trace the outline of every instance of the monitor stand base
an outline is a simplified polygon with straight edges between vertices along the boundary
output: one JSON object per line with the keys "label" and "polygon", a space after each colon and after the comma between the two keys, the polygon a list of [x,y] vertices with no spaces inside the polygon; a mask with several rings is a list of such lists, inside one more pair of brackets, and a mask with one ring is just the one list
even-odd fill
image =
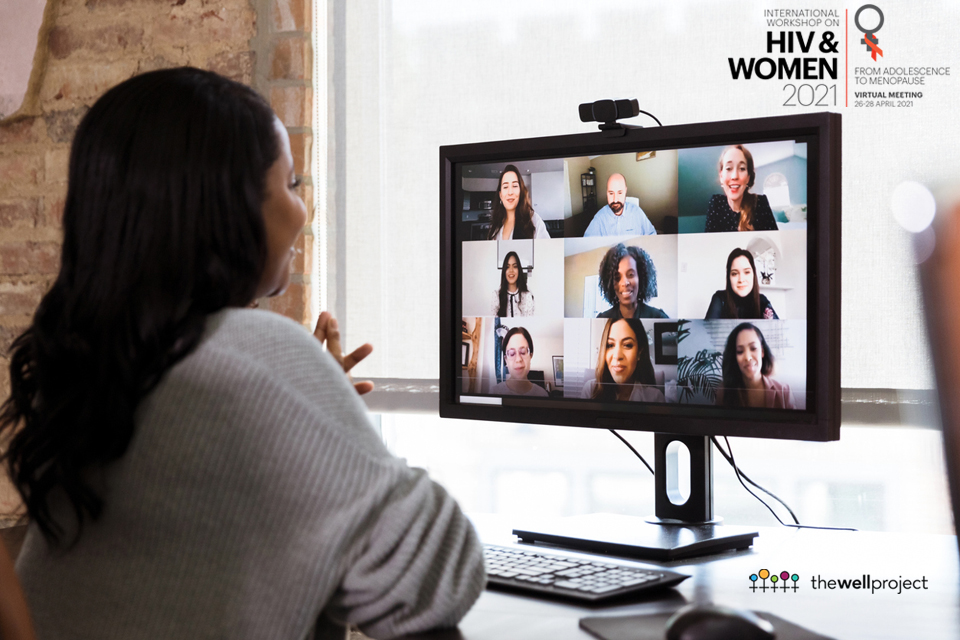
{"label": "monitor stand base", "polygon": [[580,551],[664,562],[750,548],[759,532],[745,527],[722,526],[715,524],[651,524],[636,517],[613,514],[592,514],[556,519],[540,530],[514,529],[513,533],[524,543],[540,543]]}

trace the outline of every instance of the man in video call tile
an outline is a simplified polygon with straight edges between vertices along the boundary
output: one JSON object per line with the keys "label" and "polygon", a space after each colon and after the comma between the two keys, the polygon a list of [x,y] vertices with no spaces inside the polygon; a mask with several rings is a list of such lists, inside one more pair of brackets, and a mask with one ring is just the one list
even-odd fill
{"label": "man in video call tile", "polygon": [[656,230],[643,211],[638,205],[626,201],[627,191],[625,179],[621,174],[615,172],[607,181],[607,204],[597,212],[584,233],[584,237],[593,236],[621,236],[656,235]]}

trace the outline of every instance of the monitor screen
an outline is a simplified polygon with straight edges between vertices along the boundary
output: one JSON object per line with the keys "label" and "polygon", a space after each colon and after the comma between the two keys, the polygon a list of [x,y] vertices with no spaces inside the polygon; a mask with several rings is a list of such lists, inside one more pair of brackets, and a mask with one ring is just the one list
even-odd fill
{"label": "monitor screen", "polygon": [[838,437],[839,387],[838,335],[839,317],[839,115],[818,114],[632,130],[619,137],[592,134],[443,147],[441,153],[442,296],[441,415],[714,435],[721,434],[824,440]]}

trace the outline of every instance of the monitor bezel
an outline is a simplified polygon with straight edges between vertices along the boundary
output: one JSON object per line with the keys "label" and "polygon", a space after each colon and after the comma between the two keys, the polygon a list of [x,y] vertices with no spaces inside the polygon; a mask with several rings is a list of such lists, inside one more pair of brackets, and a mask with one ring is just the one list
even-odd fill
{"label": "monitor bezel", "polygon": [[[718,435],[820,441],[839,439],[840,413],[841,114],[819,113],[629,129],[620,137],[606,137],[601,132],[453,145],[440,147],[440,416],[448,418],[634,430],[689,435]],[[808,390],[808,408],[803,411],[723,408],[680,404],[634,404],[595,408],[583,402],[564,407],[551,406],[557,401],[505,398],[502,405],[458,403],[461,337],[455,333],[461,309],[458,293],[462,279],[456,235],[456,169],[457,165],[709,146],[800,138],[812,144],[808,151],[808,203],[816,202],[816,210],[808,218]]]}

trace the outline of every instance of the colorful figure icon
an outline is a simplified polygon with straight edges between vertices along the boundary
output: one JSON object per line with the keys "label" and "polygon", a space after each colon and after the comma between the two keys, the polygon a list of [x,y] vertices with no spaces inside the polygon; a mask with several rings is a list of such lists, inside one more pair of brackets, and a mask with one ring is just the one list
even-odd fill
{"label": "colorful figure icon", "polygon": [[756,591],[757,587],[756,583],[758,579],[758,575],[756,574],[751,574],[749,577],[752,583],[750,587],[752,591]]}
{"label": "colorful figure icon", "polygon": [[758,572],[759,577],[764,581],[761,588],[765,592],[767,588],[766,583],[767,578],[770,576],[770,571],[763,569]]}

